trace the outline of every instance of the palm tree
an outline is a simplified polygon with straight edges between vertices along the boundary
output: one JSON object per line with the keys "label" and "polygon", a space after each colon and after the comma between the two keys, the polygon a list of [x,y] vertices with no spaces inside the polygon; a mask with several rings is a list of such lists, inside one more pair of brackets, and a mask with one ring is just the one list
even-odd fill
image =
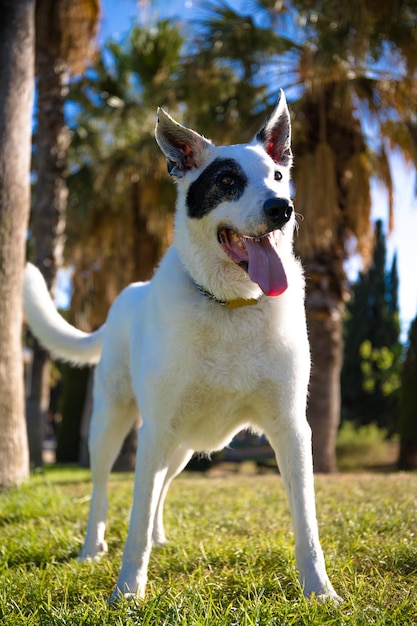
{"label": "palm tree", "polygon": [[77,323],[88,329],[103,323],[115,295],[131,280],[148,280],[171,234],[171,216],[175,201],[175,189],[166,175],[166,166],[154,139],[156,106],[163,106],[185,123],[202,129],[215,140],[232,141],[238,137],[240,125],[236,110],[256,128],[255,112],[259,89],[238,79],[233,69],[209,64],[210,58],[189,49],[184,50],[184,39],[179,26],[162,19],[149,27],[134,26],[124,44],[111,42],[106,45],[87,74],[71,87],[70,98],[78,112],[71,122],[69,197],[66,251],[67,258],[75,267],[74,283],[76,287],[72,307]]}
{"label": "palm tree", "polygon": [[166,219],[174,203],[174,191],[165,174],[165,167],[153,137],[157,104],[168,106],[173,98],[173,84],[168,75],[171,66],[178,63],[182,42],[178,28],[170,26],[167,21],[161,21],[156,29],[133,27],[128,41],[123,44],[111,42],[104,47],[88,73],[73,85],[70,96],[78,111],[71,121],[70,172],[68,179],[70,189],[66,255],[75,268],[74,282],[76,287],[72,307],[77,322],[88,329],[104,323],[109,307],[120,290],[132,281],[149,279],[169,235],[170,228]]}
{"label": "palm tree", "polygon": [[34,75],[34,0],[0,1],[1,18],[0,23],[0,248],[0,421],[0,487],[18,486],[29,474],[28,448],[24,410],[23,373],[21,342],[22,310],[21,301],[22,279],[25,251],[25,240],[28,222],[30,195],[29,185],[31,121]]}
{"label": "palm tree", "polygon": [[[81,72],[91,52],[91,43],[95,36],[99,13],[99,0],[78,0],[71,2],[64,0],[39,0],[36,4],[36,48],[37,104],[37,123],[35,141],[34,168],[36,176],[34,187],[34,201],[32,206],[31,229],[34,262],[41,269],[49,288],[53,291],[57,269],[62,265],[67,195],[65,175],[68,144],[68,133],[64,118],[64,104],[68,89],[69,75]],[[45,351],[33,340],[34,349],[30,395],[27,404],[27,417],[31,463],[35,466],[42,466],[43,424],[49,401],[50,362]]]}
{"label": "palm tree", "polygon": [[[165,173],[165,167],[153,137],[157,104],[173,105],[173,87],[169,77],[178,61],[183,41],[178,29],[165,20],[154,29],[134,26],[124,44],[108,43],[97,57],[89,72],[72,86],[70,98],[78,109],[71,122],[72,141],[70,148],[69,202],[66,257],[76,270],[72,279],[75,287],[70,314],[77,325],[88,330],[102,324],[116,295],[130,282],[150,278],[170,235],[170,215],[174,202],[174,189]],[[134,469],[136,433],[134,428],[128,436],[116,464],[117,469]],[[81,455],[84,465],[88,460],[85,439],[89,429],[85,422],[82,427]],[[90,414],[84,410],[84,421],[88,422]]]}
{"label": "palm tree", "polygon": [[253,16],[241,16],[222,3],[210,4],[204,24],[206,47],[221,61],[234,61],[253,84],[263,84],[268,95],[284,86],[293,101],[296,205],[305,220],[300,225],[296,246],[304,262],[307,280],[306,305],[313,362],[308,417],[313,433],[314,470],[328,472],[336,469],[335,442],[340,416],[340,373],[342,361],[342,323],[347,292],[344,264],[353,250],[359,252],[366,263],[372,247],[370,180],[376,174],[388,187],[392,212],[392,184],[387,153],[387,140],[400,147],[407,156],[412,156],[410,126],[413,121],[417,91],[417,45],[415,32],[416,8],[413,2],[388,0],[377,5],[356,0],[346,3],[324,0],[314,3],[304,0],[277,3],[273,0],[257,0],[253,5]]}
{"label": "palm tree", "polygon": [[215,139],[226,126],[230,139],[237,136],[236,99],[240,94],[239,110],[246,119],[245,106],[253,114],[255,87],[246,85],[247,98],[242,98],[244,88],[231,68],[218,67],[194,50],[186,48],[179,26],[161,19],[148,27],[134,26],[124,44],[108,43],[90,70],[72,89],[71,98],[77,105],[79,112],[74,119],[72,128],[70,189],[66,255],[75,268],[74,282],[75,288],[71,309],[76,324],[88,330],[102,324],[117,293],[129,282],[149,279],[171,236],[171,216],[175,201],[175,189],[166,173],[166,165],[153,138],[157,105],[163,106],[190,125],[203,129]]}

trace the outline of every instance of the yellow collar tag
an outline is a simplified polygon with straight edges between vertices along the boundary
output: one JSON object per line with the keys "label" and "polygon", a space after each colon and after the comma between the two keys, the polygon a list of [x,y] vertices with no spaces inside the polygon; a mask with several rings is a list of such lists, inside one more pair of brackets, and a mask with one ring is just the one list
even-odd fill
{"label": "yellow collar tag", "polygon": [[246,306],[255,305],[258,303],[258,299],[251,298],[249,299],[239,298],[229,301],[220,300],[215,296],[206,290],[200,285],[194,281],[193,282],[199,293],[206,298],[223,306],[228,309],[240,308]]}
{"label": "yellow collar tag", "polygon": [[224,305],[226,309],[231,309],[238,308],[246,306],[255,305],[259,302],[258,301],[257,299],[249,299],[237,298],[239,299],[232,300],[228,302]]}

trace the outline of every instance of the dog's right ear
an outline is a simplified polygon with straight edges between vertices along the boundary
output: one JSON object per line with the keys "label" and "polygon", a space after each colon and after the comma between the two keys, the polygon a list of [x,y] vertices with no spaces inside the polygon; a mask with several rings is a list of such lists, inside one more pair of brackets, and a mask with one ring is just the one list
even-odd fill
{"label": "dog's right ear", "polygon": [[203,165],[212,146],[211,142],[200,135],[196,132],[181,125],[177,122],[161,108],[158,108],[158,117],[155,132],[155,137],[159,146],[166,157],[167,161],[168,172],[173,176],[181,178],[189,171],[193,169],[197,169]]}
{"label": "dog's right ear", "polygon": [[291,166],[292,162],[291,139],[291,122],[284,92],[280,90],[278,101],[272,113],[263,127],[254,139],[262,144],[269,155],[275,162],[285,166]]}

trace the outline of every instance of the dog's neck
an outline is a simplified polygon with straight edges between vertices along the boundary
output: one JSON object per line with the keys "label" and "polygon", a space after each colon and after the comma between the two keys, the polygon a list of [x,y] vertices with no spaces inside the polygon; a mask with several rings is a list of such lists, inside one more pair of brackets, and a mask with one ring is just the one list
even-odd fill
{"label": "dog's neck", "polygon": [[241,298],[234,299],[229,301],[219,299],[213,294],[204,289],[204,288],[193,280],[193,282],[198,292],[206,298],[221,305],[228,309],[238,308],[246,306],[255,305],[258,303],[259,299],[251,298],[247,299]]}

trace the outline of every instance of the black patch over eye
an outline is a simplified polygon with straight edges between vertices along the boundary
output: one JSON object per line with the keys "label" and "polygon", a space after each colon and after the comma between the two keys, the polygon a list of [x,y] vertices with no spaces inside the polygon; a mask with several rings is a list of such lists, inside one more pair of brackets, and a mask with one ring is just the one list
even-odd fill
{"label": "black patch over eye", "polygon": [[274,175],[274,179],[277,181],[281,181],[283,176],[281,172],[277,170],[278,171],[275,171]]}
{"label": "black patch over eye", "polygon": [[204,169],[196,180],[190,185],[187,195],[187,213],[190,218],[201,219],[223,202],[234,202],[240,199],[246,189],[248,182],[246,175],[238,162],[233,159],[227,159],[217,158]]}

